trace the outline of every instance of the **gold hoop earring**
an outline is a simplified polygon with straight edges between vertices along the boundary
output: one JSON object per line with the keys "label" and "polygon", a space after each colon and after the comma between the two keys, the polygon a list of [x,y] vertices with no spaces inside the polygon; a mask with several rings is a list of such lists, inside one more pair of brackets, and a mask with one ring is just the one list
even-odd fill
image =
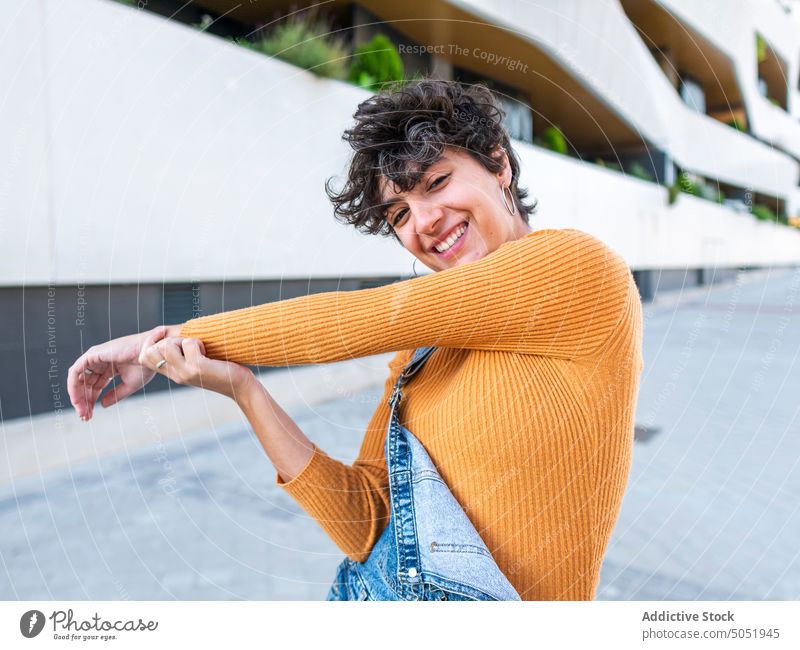
{"label": "gold hoop earring", "polygon": [[[512,215],[516,215],[516,205],[515,203],[509,187],[505,185],[501,185],[501,196],[504,204],[508,212]],[[506,199],[506,190],[510,198],[511,204],[513,206],[513,210],[509,205]]]}

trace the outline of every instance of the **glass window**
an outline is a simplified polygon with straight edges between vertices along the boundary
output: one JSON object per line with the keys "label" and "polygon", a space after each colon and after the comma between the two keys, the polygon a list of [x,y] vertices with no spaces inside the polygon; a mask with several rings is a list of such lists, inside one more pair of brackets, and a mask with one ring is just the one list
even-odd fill
{"label": "glass window", "polygon": [[506,115],[505,124],[511,138],[532,144],[534,134],[533,129],[532,112],[530,106],[530,96],[521,90],[482,76],[466,69],[453,66],[453,79],[466,84],[484,83],[488,87],[495,92]]}
{"label": "glass window", "polygon": [[702,85],[692,77],[687,75],[681,75],[680,96],[685,104],[697,112],[705,114],[706,110],[705,94]]}

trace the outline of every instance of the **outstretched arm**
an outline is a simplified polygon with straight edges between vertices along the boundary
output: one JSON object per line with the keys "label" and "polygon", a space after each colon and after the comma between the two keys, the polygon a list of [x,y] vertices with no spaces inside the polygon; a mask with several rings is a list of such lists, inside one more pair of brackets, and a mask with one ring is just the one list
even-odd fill
{"label": "outstretched arm", "polygon": [[623,259],[599,239],[577,229],[540,230],[505,244],[480,260],[421,277],[375,288],[345,292],[325,292],[194,319],[183,324],[179,334],[203,340],[208,356],[251,365],[287,366],[335,361],[424,346],[493,350],[571,358],[593,354],[608,339],[623,312],[629,285],[630,270]]}

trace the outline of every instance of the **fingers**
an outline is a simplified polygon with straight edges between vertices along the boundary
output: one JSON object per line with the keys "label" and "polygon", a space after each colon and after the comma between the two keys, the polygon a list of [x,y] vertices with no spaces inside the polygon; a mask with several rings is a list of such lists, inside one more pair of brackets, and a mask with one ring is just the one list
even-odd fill
{"label": "fingers", "polygon": [[156,370],[161,374],[179,383],[180,373],[183,368],[185,361],[180,343],[181,339],[173,337],[162,340],[153,347],[154,353],[158,358],[156,365],[162,360],[166,360],[167,364],[163,364]]}
{"label": "fingers", "polygon": [[85,353],[68,369],[67,387],[69,396],[72,404],[82,419],[86,412],[85,402],[87,389],[84,371],[88,366],[86,359]]}
{"label": "fingers", "polygon": [[184,380],[193,385],[203,387],[203,370],[208,360],[204,355],[205,349],[202,343],[199,339],[186,338],[181,341],[181,346],[185,360]]}
{"label": "fingers", "polygon": [[[81,418],[86,421],[91,418],[94,405],[99,396],[113,378],[119,373],[123,376],[125,387],[112,392],[116,399],[108,398],[108,406],[139,389],[152,378],[151,374],[138,367],[136,355],[142,356],[142,351],[164,338],[169,330],[166,326],[159,326],[148,332],[143,342],[140,334],[132,335],[89,348],[68,370],[67,388],[71,402]],[[104,396],[103,404],[107,404]]]}
{"label": "fingers", "polygon": [[91,346],[81,358],[82,364],[81,380],[87,387],[92,387],[111,376],[115,374],[113,363],[103,357],[98,346]]}
{"label": "fingers", "polygon": [[86,388],[85,399],[86,412],[82,418],[88,421],[93,417],[94,406],[102,392],[113,378],[114,374],[113,370],[110,369],[103,373],[97,373],[97,379],[92,386]]}
{"label": "fingers", "polygon": [[[146,360],[146,356],[154,345],[159,341],[163,339],[166,333],[166,327],[161,326],[156,328],[148,334],[148,335],[142,342],[139,360],[140,364],[147,365]],[[154,368],[148,365],[152,370]]]}
{"label": "fingers", "polygon": [[169,364],[174,368],[181,367],[185,360],[181,344],[183,339],[175,337],[165,339],[157,344],[157,346]]}
{"label": "fingers", "polygon": [[[84,354],[69,368],[67,381],[70,400],[81,419],[87,419],[91,414],[94,392],[96,388],[102,389],[108,382],[113,375],[113,368],[111,364],[94,362],[91,361],[91,349]],[[86,370],[92,370],[88,375]]]}
{"label": "fingers", "polygon": [[123,382],[114,387],[114,388],[104,395],[100,402],[103,407],[106,408],[115,404],[134,393],[142,386],[131,382]]}
{"label": "fingers", "polygon": [[140,364],[163,375],[162,368],[155,367],[161,360],[166,359],[166,350],[167,346],[174,347],[175,343],[168,338],[166,339],[158,340],[155,335],[151,335],[143,342],[139,360]]}
{"label": "fingers", "polygon": [[202,343],[199,339],[187,338],[182,340],[182,348],[184,356],[187,362],[192,363],[199,363],[200,359],[205,356],[205,349]]}
{"label": "fingers", "polygon": [[182,372],[186,363],[181,346],[181,337],[168,337],[142,350],[140,361],[144,366],[176,382],[181,383]]}
{"label": "fingers", "polygon": [[92,372],[87,376],[84,372],[83,379],[84,384],[89,388],[99,387],[103,388],[110,378],[115,374],[111,364],[103,364],[103,366],[98,368],[96,367],[91,368]]}
{"label": "fingers", "polygon": [[[94,405],[111,380],[121,372],[122,381],[102,397],[101,405],[107,408],[134,393],[151,380],[155,371],[172,379],[169,367],[170,363],[177,372],[185,363],[180,337],[167,337],[168,327],[160,326],[148,332],[143,340],[138,334],[132,356],[127,356],[132,346],[131,342],[127,342],[128,347],[108,349],[102,346],[93,346],[73,364],[68,373],[68,391],[72,403],[82,420],[88,420],[92,418]],[[156,370],[156,364],[163,359],[169,362]],[[120,359],[122,363],[117,369],[115,359]],[[85,370],[92,370],[88,375]]]}

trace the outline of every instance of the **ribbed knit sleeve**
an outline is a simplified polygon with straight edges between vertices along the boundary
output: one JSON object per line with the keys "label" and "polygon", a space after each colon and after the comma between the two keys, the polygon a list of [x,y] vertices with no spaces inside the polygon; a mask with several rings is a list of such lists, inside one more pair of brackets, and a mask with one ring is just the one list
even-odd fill
{"label": "ribbed knit sleeve", "polygon": [[285,366],[330,362],[431,345],[443,347],[514,352],[572,359],[594,353],[610,335],[623,310],[630,272],[624,260],[600,240],[578,229],[545,229],[505,243],[484,258],[446,270],[376,288],[321,293],[236,310],[190,320],[181,326],[180,336],[202,339],[208,357],[252,365]]}
{"label": "ribbed knit sleeve", "polygon": [[276,483],[294,498],[309,515],[313,517],[340,549],[354,561],[365,562],[370,551],[388,522],[390,510],[388,476],[384,448],[389,412],[385,405],[398,375],[410,355],[408,350],[397,354],[389,365],[390,373],[385,383],[383,396],[367,427],[359,455],[352,467],[332,458],[316,446],[313,455],[303,470],[291,480],[285,483],[276,472]]}

